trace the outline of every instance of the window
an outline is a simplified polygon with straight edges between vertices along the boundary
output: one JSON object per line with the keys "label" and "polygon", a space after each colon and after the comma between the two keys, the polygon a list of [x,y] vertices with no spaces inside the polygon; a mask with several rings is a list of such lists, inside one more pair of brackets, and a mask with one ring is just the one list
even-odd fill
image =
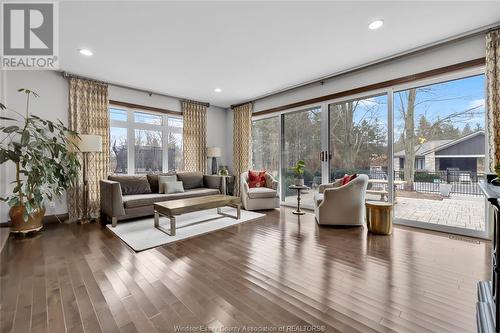
{"label": "window", "polygon": [[110,115],[110,119],[112,120],[123,121],[127,121],[127,111],[118,109],[111,108],[109,109]]}
{"label": "window", "polygon": [[134,156],[135,174],[140,173],[161,172],[163,160],[162,155],[162,132],[160,131],[153,130],[135,129],[134,133],[135,145],[135,152]]}
{"label": "window", "polygon": [[330,178],[332,182],[342,177],[346,174],[367,174],[374,179],[387,179],[388,163],[387,155],[388,139],[387,134],[388,130],[387,117],[387,94],[362,98],[329,104],[329,141],[331,157],[330,162]]}
{"label": "window", "polygon": [[319,107],[284,114],[282,120],[282,128],[283,134],[282,149],[283,153],[282,160],[282,193],[284,193],[282,200],[289,204],[297,204],[297,192],[289,188],[295,181],[295,174],[290,168],[300,160],[305,161],[305,166],[303,175],[304,184],[312,189],[307,196],[303,195],[301,203],[305,208],[314,208],[313,196],[318,187],[321,182],[322,171],[321,166],[321,162],[319,158],[321,150],[321,127],[322,109]]}
{"label": "window", "polygon": [[179,117],[155,113],[136,111],[129,109],[122,109],[110,108],[110,153],[111,171],[116,174],[162,172],[182,169],[182,156],[183,140],[182,136],[183,120]]}
{"label": "window", "polygon": [[167,142],[168,156],[168,170],[179,170],[183,168],[183,120],[179,118],[168,117],[168,126],[169,130]]}
{"label": "window", "polygon": [[417,158],[415,161],[415,166],[417,170],[424,170],[425,168],[425,158]]}
{"label": "window", "polygon": [[128,155],[127,153],[128,149],[127,128],[117,127],[110,127],[110,164],[111,170],[115,173],[122,173],[126,174],[128,169]]}
{"label": "window", "polygon": [[[394,159],[404,160],[399,169],[395,167],[394,174],[397,202],[394,209],[394,215],[397,221],[408,221],[410,225],[460,228],[475,232],[484,232],[486,226],[484,201],[477,183],[484,178],[485,140],[485,75],[481,74],[442,82],[438,81],[424,86],[410,86],[405,89],[394,92]],[[435,200],[444,197],[444,201]]]}
{"label": "window", "polygon": [[162,116],[158,115],[140,112],[134,112],[134,121],[137,123],[142,123],[156,125],[162,125]]}
{"label": "window", "polygon": [[280,126],[279,121],[279,117],[273,117],[269,118],[252,121],[252,155],[252,168],[255,170],[267,170],[274,178],[279,178],[279,161],[280,157],[279,152],[279,132]]}

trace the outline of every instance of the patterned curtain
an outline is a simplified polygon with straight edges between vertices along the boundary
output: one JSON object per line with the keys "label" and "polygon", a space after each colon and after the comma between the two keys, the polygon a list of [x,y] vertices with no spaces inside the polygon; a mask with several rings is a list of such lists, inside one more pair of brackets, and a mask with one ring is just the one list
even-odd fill
{"label": "patterned curtain", "polygon": [[206,153],[206,130],[207,110],[207,106],[199,103],[188,101],[182,101],[183,123],[183,146],[184,168],[185,171],[197,171],[206,173],[207,156]]}
{"label": "patterned curtain", "polygon": [[246,104],[233,108],[234,115],[233,130],[233,172],[235,176],[234,191],[235,196],[240,196],[240,174],[243,172],[248,171],[251,165],[251,144],[252,108],[251,102]]}
{"label": "patterned curtain", "polygon": [[[102,152],[92,153],[88,153],[88,159],[87,170],[89,193],[88,209],[91,217],[95,218],[99,216],[100,210],[100,199],[99,180],[107,178],[109,171],[109,127],[108,98],[108,86],[102,83],[78,78],[69,77],[69,128],[81,134],[89,134],[102,136]],[[83,175],[81,174],[75,186],[67,191],[68,212],[70,221],[75,221],[81,219],[84,214],[83,210],[84,200]]]}
{"label": "patterned curtain", "polygon": [[489,135],[488,142],[491,172],[494,170],[495,165],[500,164],[500,29],[490,31],[486,36],[486,67],[487,89],[487,118],[489,130],[488,135]]}

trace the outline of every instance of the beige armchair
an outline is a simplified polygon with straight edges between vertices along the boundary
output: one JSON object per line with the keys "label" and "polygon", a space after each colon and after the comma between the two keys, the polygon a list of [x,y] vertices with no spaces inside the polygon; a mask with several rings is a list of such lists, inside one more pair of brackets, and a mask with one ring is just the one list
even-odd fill
{"label": "beige armchair", "polygon": [[333,183],[320,185],[318,191],[314,197],[316,221],[321,225],[331,225],[352,226],[364,224],[365,204],[365,196],[368,184],[368,175],[361,174],[344,186],[340,186],[340,179]]}
{"label": "beige armchair", "polygon": [[249,188],[248,181],[248,172],[245,172],[240,175],[240,190],[243,207],[247,210],[261,210],[278,208],[280,206],[278,190],[279,184],[269,173],[265,173],[266,183],[266,187]]}

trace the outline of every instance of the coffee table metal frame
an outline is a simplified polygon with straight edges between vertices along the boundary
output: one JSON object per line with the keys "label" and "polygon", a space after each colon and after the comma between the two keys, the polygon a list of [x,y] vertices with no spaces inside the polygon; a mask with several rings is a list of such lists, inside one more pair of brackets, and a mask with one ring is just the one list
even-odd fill
{"label": "coffee table metal frame", "polygon": [[[236,197],[231,197],[229,201],[233,201],[229,203],[227,198],[231,196],[218,195],[221,197],[221,201],[214,201],[206,203],[201,203],[193,205],[195,208],[190,210],[190,206],[183,207],[182,212],[176,213],[159,212],[159,206],[163,202],[155,203],[154,206],[154,227],[159,230],[171,236],[175,236],[177,227],[176,226],[176,216],[191,212],[214,208],[217,208],[217,213],[220,217],[230,217],[239,220],[241,217],[241,201]],[[159,225],[159,221],[160,215],[168,218],[170,222],[170,229],[168,230]],[[221,208],[226,206],[236,208],[237,211],[235,215],[230,214],[222,212]],[[179,201],[185,199],[178,199]],[[171,202],[177,200],[172,200]],[[209,219],[208,221],[213,219]]]}

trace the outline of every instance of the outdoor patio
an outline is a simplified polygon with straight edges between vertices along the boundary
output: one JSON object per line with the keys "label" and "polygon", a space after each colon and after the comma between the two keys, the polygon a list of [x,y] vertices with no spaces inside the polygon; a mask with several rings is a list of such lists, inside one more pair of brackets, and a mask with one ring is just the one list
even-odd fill
{"label": "outdoor patio", "polygon": [[395,218],[443,225],[476,230],[484,230],[485,224],[485,206],[483,197],[463,196],[452,196],[441,200],[434,200],[402,197],[398,197],[395,209]]}
{"label": "outdoor patio", "polygon": [[[436,199],[421,198],[417,192],[413,192],[415,197],[408,197],[398,196],[395,208],[395,218],[443,225],[476,230],[484,230],[485,226],[485,207],[484,198],[477,196],[451,196],[450,198]],[[314,192],[311,190],[301,194],[301,206],[308,209],[313,209],[313,198]],[[297,203],[296,196],[287,196],[285,202],[288,205],[295,206]],[[367,195],[367,200],[380,200],[380,196],[372,195]],[[428,196],[426,193],[421,196]]]}

